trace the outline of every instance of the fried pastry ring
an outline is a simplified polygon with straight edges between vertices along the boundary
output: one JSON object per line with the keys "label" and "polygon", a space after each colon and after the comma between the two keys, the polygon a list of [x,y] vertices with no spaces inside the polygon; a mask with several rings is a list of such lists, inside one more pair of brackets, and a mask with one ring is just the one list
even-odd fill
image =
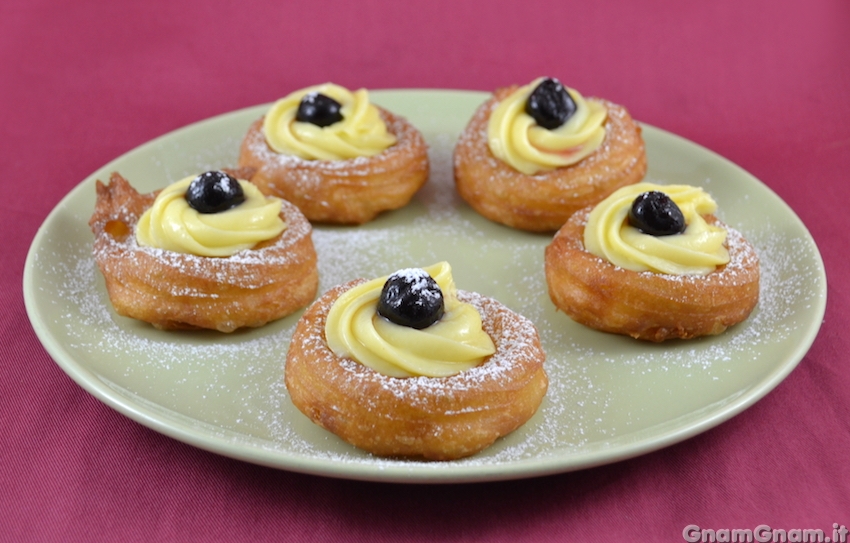
{"label": "fried pastry ring", "polygon": [[685,339],[722,333],[727,328],[746,319],[758,302],[760,273],[758,257],[754,248],[741,234],[710,215],[705,217],[708,223],[726,228],[730,262],[705,276],[683,276],[626,270],[586,251],[582,235],[592,206],[575,214],[557,233],[545,252],[545,271],[551,299],[556,306],[577,322],[601,331],[628,335],[638,339],[658,342],[673,338]]}
{"label": "fried pastry ring", "polygon": [[548,387],[548,380],[543,367],[545,357],[534,325],[499,302],[475,293],[457,291],[460,300],[474,305],[481,314],[483,327],[495,344],[496,352],[477,367],[449,377],[388,377],[351,359],[338,357],[327,345],[324,334],[325,323],[331,306],[340,295],[364,280],[356,280],[330,290],[311,305],[297,324],[286,359],[285,382],[294,405],[314,422],[355,446],[379,456],[420,457],[435,460],[455,459],[475,454],[523,424],[536,412]]}
{"label": "fried pastry ring", "polygon": [[495,157],[488,147],[488,123],[491,114],[499,102],[516,90],[517,86],[497,89],[493,97],[479,107],[460,136],[454,151],[454,174],[456,187],[461,197],[481,215],[495,222],[519,229],[536,232],[550,232],[559,229],[573,213],[589,205],[596,204],[620,187],[638,182],[644,177],[647,168],[645,150],[640,127],[623,107],[605,100],[591,98],[587,100],[604,103],[608,111],[605,123],[606,135],[602,145],[590,155],[576,164],[532,175],[522,173]]}
{"label": "fried pastry ring", "polygon": [[378,155],[342,160],[308,160],[278,153],[269,147],[262,130],[263,118],[252,123],[241,145],[239,166],[257,170],[249,179],[265,194],[279,197],[294,203],[311,222],[356,225],[371,221],[381,212],[404,207],[427,180],[429,171],[427,146],[420,132],[404,118],[378,108],[389,132],[397,138],[396,143]]}
{"label": "fried pastry ring", "polygon": [[229,332],[242,327],[257,327],[287,315],[308,304],[314,299],[318,285],[317,257],[311,237],[312,227],[297,208],[286,201],[282,201],[281,216],[288,227],[277,237],[229,257],[205,257],[140,246],[136,242],[134,229],[142,213],[152,205],[158,192],[141,195],[119,173],[113,173],[108,184],[96,183],[97,199],[94,213],[88,222],[95,236],[93,255],[104,277],[110,299],[117,314],[145,321],[163,330],[203,328]]}

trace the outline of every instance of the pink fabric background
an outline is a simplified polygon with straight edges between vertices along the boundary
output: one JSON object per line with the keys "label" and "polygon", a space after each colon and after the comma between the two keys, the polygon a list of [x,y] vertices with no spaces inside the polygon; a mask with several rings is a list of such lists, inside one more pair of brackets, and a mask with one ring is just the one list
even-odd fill
{"label": "pink fabric background", "polygon": [[[380,0],[353,2],[318,0],[304,3],[152,0],[137,3],[54,0],[5,0],[0,8],[0,222],[4,250],[0,272],[0,361],[0,539],[15,541],[592,541],[680,541],[686,524],[712,528],[821,528],[830,536],[833,523],[850,525],[850,392],[847,240],[850,156],[850,4],[845,0],[771,0],[692,2],[677,0],[590,2],[498,1],[405,3]],[[585,93],[625,104],[637,119],[689,138],[736,162],[775,190],[807,224],[825,260],[829,284],[827,312],[820,334],[799,367],[767,397],[739,416],[691,440],[636,459],[574,473],[510,482],[466,485],[414,486],[354,482],[275,471],[208,453],[163,436],[112,411],[71,381],[42,349],[26,317],[21,289],[24,258],[37,228],[60,199],[93,170],[150,139],[209,116],[274,100],[293,89],[330,80],[353,88],[456,88],[488,91],[507,84],[527,82],[540,75],[555,75]]]}

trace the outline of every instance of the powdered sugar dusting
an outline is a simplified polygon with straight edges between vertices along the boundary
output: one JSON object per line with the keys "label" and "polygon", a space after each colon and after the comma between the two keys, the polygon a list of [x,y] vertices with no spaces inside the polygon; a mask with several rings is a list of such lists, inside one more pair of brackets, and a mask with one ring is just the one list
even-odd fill
{"label": "powdered sugar dusting", "polygon": [[[427,134],[432,172],[430,180],[407,208],[386,214],[361,227],[314,227],[313,238],[319,261],[320,293],[357,277],[374,278],[408,267],[420,268],[445,259],[451,263],[458,288],[496,299],[536,324],[547,359],[545,366],[551,385],[539,412],[523,427],[473,458],[444,463],[374,458],[340,442],[337,438],[312,424],[290,404],[282,379],[288,342],[300,313],[255,330],[225,335],[213,332],[162,332],[113,313],[91,252],[91,236],[84,225],[89,217],[74,217],[72,223],[83,225],[70,234],[56,228],[35,264],[42,279],[39,287],[51,309],[48,326],[74,360],[127,402],[145,408],[167,422],[225,442],[230,446],[265,451],[277,459],[268,462],[286,467],[298,458],[369,467],[379,471],[400,466],[412,469],[437,470],[447,466],[486,466],[607,450],[709,410],[734,402],[752,386],[776,369],[776,358],[796,347],[798,330],[807,323],[805,309],[823,301],[813,288],[818,272],[816,248],[807,240],[770,221],[742,232],[758,252],[761,268],[761,300],[748,320],[717,337],[652,345],[588,330],[555,310],[549,299],[543,268],[543,251],[550,238],[507,229],[481,218],[464,205],[453,190],[452,167],[453,134]],[[203,170],[222,165],[206,155],[186,157],[191,165],[203,163]],[[428,380],[411,380],[409,386],[430,386]]]}
{"label": "powdered sugar dusting", "polygon": [[[307,195],[313,193],[325,177],[327,172],[332,172],[335,177],[351,177],[355,178],[371,174],[381,174],[392,168],[392,157],[398,154],[411,153],[419,138],[413,127],[403,119],[396,117],[392,118],[381,111],[382,118],[387,125],[388,131],[397,137],[397,143],[391,148],[392,152],[337,161],[333,160],[307,160],[294,155],[278,153],[269,147],[262,130],[262,119],[254,122],[245,137],[243,147],[250,157],[249,164],[261,164],[271,171],[284,170],[288,172],[287,179],[298,187],[300,194]],[[269,182],[270,186],[275,187],[274,182]]]}
{"label": "powdered sugar dusting", "polygon": [[[622,176],[623,172],[636,168],[641,163],[637,156],[625,156],[624,150],[632,147],[641,140],[630,130],[626,128],[631,122],[627,110],[620,106],[598,98],[588,98],[605,106],[607,110],[606,136],[596,151],[574,166],[582,169],[584,175],[580,179],[581,187],[564,182],[564,187],[575,192],[563,194],[565,199],[578,198],[582,193],[586,193],[588,185],[596,187],[609,182],[613,177]],[[494,98],[476,110],[471,121],[458,140],[458,146],[463,147],[467,156],[486,162],[493,181],[503,184],[508,184],[525,175],[518,172],[512,168],[504,167],[503,163],[487,150],[486,144],[489,118],[498,105],[500,101]],[[559,182],[557,170],[544,170],[528,177],[541,181]]]}
{"label": "powdered sugar dusting", "polygon": [[[187,279],[202,284],[206,281],[248,289],[260,289],[273,283],[277,276],[268,272],[268,267],[286,267],[301,263],[307,256],[294,248],[311,235],[312,227],[295,206],[285,201],[281,202],[280,217],[286,226],[281,234],[256,249],[245,249],[227,257],[219,258],[210,258],[187,253],[181,253],[140,245],[133,234],[119,238],[103,233],[109,221],[119,220],[132,229],[137,228],[145,199],[152,200],[152,195],[139,196],[133,192],[133,198],[122,202],[118,196],[112,196],[115,207],[103,212],[99,207],[92,225],[97,237],[94,247],[94,258],[106,270],[120,262],[126,264],[125,273],[135,269],[144,270],[148,275],[143,282],[161,292],[168,292],[175,296],[208,296],[204,288],[196,289],[188,286]],[[120,179],[111,182],[107,191],[119,194],[128,183]],[[175,283],[185,285],[179,289],[173,288]],[[152,263],[159,265],[159,270],[152,269]],[[167,284],[163,276],[171,280],[172,284]]]}
{"label": "powdered sugar dusting", "polygon": [[[330,386],[345,390],[363,390],[365,381],[375,381],[381,389],[399,398],[404,398],[410,406],[426,408],[433,394],[453,396],[485,387],[491,390],[503,388],[499,384],[509,376],[530,378],[538,366],[540,354],[535,326],[528,319],[510,311],[497,301],[476,293],[458,290],[458,299],[474,306],[482,317],[482,325],[485,331],[493,340],[496,347],[496,353],[487,359],[486,363],[447,378],[415,377],[402,379],[381,375],[350,359],[340,359],[343,378]],[[322,317],[299,339],[299,348],[305,359],[318,361],[334,357],[324,339],[325,317],[341,292],[339,288],[317,300],[317,311]],[[369,410],[378,410],[372,398],[362,398]],[[345,288],[352,288],[363,281],[348,282]],[[527,366],[531,370],[523,370],[521,366]]]}

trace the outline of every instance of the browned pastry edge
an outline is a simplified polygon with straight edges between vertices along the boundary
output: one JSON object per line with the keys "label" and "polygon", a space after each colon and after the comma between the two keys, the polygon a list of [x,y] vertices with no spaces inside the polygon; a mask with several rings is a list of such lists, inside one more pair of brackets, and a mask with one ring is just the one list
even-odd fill
{"label": "browned pastry edge", "polygon": [[726,228],[730,262],[705,276],[677,276],[648,272],[635,272],[618,267],[586,251],[583,240],[584,227],[592,207],[575,214],[559,231],[545,250],[545,271],[551,299],[556,306],[577,322],[601,331],[628,335],[638,339],[658,342],[673,338],[685,339],[718,334],[747,318],[758,302],[760,273],[757,252],[741,235],[712,216],[706,216],[708,222]]}
{"label": "browned pastry edge", "polygon": [[89,222],[95,237],[93,255],[103,275],[111,302],[117,314],[148,322],[160,329],[213,329],[228,333],[240,327],[255,327],[285,316],[306,305],[315,298],[318,285],[317,257],[312,241],[310,224],[295,207],[287,202],[282,202],[281,217],[288,226],[280,235],[251,249],[226,258],[197,256],[138,246],[133,232],[140,216],[154,202],[157,192],[141,195],[119,173],[113,173],[108,184],[96,183],[97,198],[94,212]]}
{"label": "browned pastry edge", "polygon": [[390,132],[397,138],[396,143],[378,155],[337,161],[306,160],[277,153],[268,146],[262,131],[263,118],[252,123],[241,145],[238,166],[254,168],[257,172],[249,179],[266,194],[277,196],[294,203],[311,222],[356,225],[370,221],[382,212],[405,206],[428,179],[429,166],[427,145],[420,132],[404,118],[378,108]]}
{"label": "browned pastry edge", "polygon": [[454,176],[457,189],[462,198],[481,215],[495,222],[523,230],[538,232],[552,232],[560,228],[573,213],[589,205],[596,204],[620,187],[638,182],[644,177],[647,167],[645,149],[640,127],[631,117],[625,108],[605,100],[593,98],[587,100],[603,103],[609,112],[605,123],[606,137],[599,149],[576,164],[533,175],[523,174],[494,156],[489,149],[487,132],[490,115],[499,102],[519,87],[514,86],[497,90],[492,97],[479,107],[460,136],[454,152]]}
{"label": "browned pastry edge", "polygon": [[482,316],[483,327],[493,340],[497,351],[479,366],[450,377],[388,377],[350,359],[337,357],[327,345],[324,332],[327,315],[333,302],[344,292],[363,281],[357,280],[329,290],[309,307],[296,326],[286,359],[285,382],[294,405],[314,422],[355,446],[380,456],[417,457],[435,460],[455,459],[475,454],[523,424],[536,412],[549,385],[543,366],[545,356],[535,327],[529,320],[513,312],[497,301],[472,293],[459,291],[459,298],[476,306]]}

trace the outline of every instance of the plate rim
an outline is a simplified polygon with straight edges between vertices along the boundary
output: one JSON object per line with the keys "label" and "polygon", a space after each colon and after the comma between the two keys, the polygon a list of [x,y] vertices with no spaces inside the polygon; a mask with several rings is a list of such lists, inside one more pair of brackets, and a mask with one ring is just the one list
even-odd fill
{"label": "plate rim", "polygon": [[[329,460],[307,455],[276,451],[277,463],[268,459],[268,450],[253,443],[236,443],[227,435],[239,433],[224,428],[221,435],[215,436],[164,416],[120,393],[92,370],[81,365],[50,332],[40,317],[35,298],[37,293],[32,271],[49,226],[82,191],[89,189],[98,173],[109,169],[129,155],[139,153],[198,125],[212,124],[253,111],[261,111],[270,104],[259,104],[219,114],[182,126],[146,142],[120,155],[94,171],[71,189],[53,208],[38,228],[26,255],[22,285],[27,316],[39,341],[53,360],[72,380],[97,399],[130,419],[159,433],[206,451],[264,466],[307,474],[354,480],[400,483],[463,483],[508,480],[543,476],[599,466],[640,456],[686,440],[717,426],[744,411],[767,395],[798,366],[817,338],[825,314],[827,299],[827,280],[823,258],[811,233],[793,209],[767,185],[730,160],[699,144],[666,130],[641,122],[644,130],[690,145],[746,175],[775,199],[774,204],[781,206],[814,249],[817,291],[812,301],[814,319],[807,324],[804,335],[784,364],[774,367],[770,373],[740,396],[686,426],[670,429],[636,441],[627,446],[614,446],[608,449],[568,454],[568,462],[556,454],[510,461],[510,471],[504,472],[504,462],[466,464],[410,462],[372,463],[366,468],[362,463]],[[450,98],[452,94],[482,101],[491,94],[480,91],[453,89],[377,89],[370,91],[377,99],[390,98],[394,95],[438,94]],[[667,421],[636,432],[640,434],[671,422]]]}

